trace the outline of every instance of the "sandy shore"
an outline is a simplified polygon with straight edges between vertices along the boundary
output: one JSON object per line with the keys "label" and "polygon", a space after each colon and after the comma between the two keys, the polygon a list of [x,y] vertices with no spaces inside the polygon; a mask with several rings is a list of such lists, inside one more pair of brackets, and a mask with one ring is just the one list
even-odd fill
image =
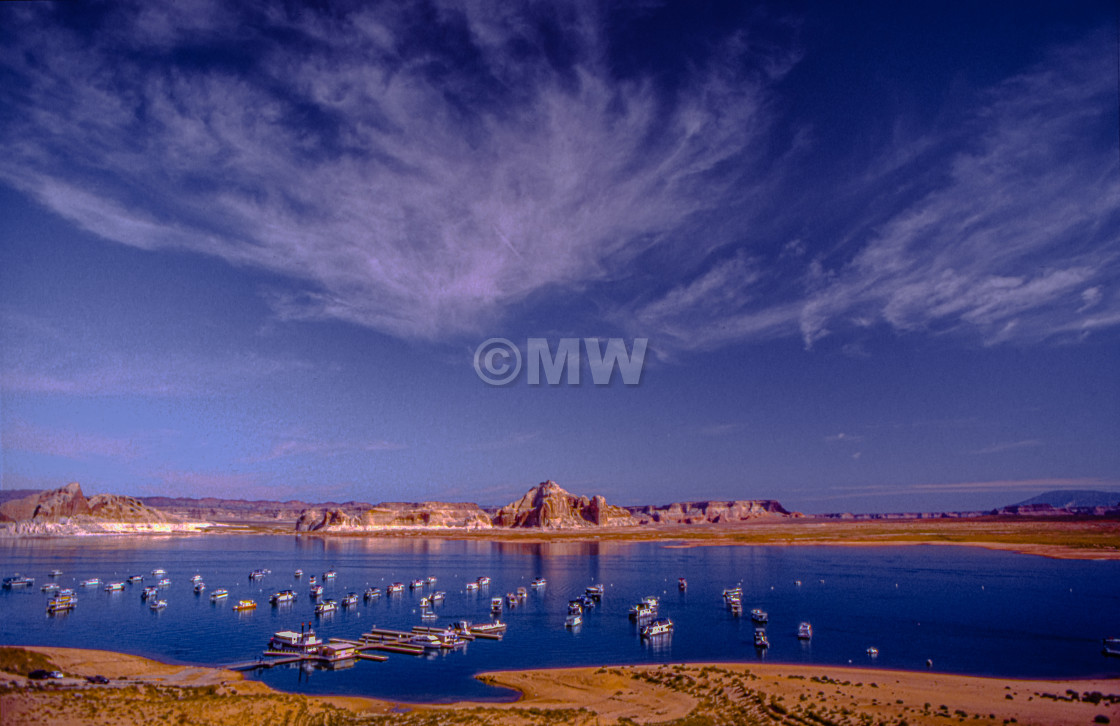
{"label": "sandy shore", "polygon": [[[0,724],[230,724],[280,723],[303,724],[538,724],[676,723],[681,724],[840,724],[855,726],[880,723],[935,724],[960,723],[1064,725],[1120,722],[1120,679],[1053,681],[981,678],[937,673],[776,664],[694,664],[555,669],[483,674],[482,681],[519,690],[523,696],[515,703],[412,704],[354,697],[316,697],[282,693],[222,669],[168,665],[139,657],[101,651],[38,647],[0,649]],[[48,663],[67,675],[59,681],[31,681],[18,673]],[[107,685],[89,684],[84,677],[101,674],[111,680]]]}

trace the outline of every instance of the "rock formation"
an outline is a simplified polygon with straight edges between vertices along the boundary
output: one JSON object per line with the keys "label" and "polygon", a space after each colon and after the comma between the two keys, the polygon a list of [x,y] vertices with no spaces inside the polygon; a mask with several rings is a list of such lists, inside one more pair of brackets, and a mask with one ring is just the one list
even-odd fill
{"label": "rock formation", "polygon": [[777,500],[736,500],[732,501],[713,501],[679,502],[666,505],[652,506],[628,507],[626,508],[639,524],[681,524],[724,523],[743,522],[766,517],[800,517],[798,513],[789,513]]}
{"label": "rock formation", "polygon": [[209,523],[201,522],[187,522],[145,505],[135,498],[115,495],[96,495],[87,499],[76,482],[59,489],[45,492],[37,492],[29,496],[0,504],[0,513],[7,519],[0,527],[0,536],[154,533],[181,533],[202,531]]}
{"label": "rock formation", "polygon": [[367,509],[321,508],[309,508],[301,513],[296,523],[296,532],[356,532],[406,528],[463,528],[467,529],[490,528],[491,519],[477,504],[436,502],[402,503],[395,502],[378,504]]}
{"label": "rock formation", "polygon": [[574,496],[552,481],[546,481],[531,489],[520,499],[499,510],[492,519],[495,527],[536,527],[549,529],[597,526],[625,526],[637,524],[629,512],[624,508],[607,504],[603,496],[590,498]]}

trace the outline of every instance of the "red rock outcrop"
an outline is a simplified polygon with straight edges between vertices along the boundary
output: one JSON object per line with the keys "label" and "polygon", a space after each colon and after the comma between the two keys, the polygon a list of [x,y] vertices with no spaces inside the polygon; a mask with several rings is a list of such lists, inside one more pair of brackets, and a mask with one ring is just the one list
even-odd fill
{"label": "red rock outcrop", "polygon": [[732,501],[714,501],[680,502],[664,505],[654,506],[626,507],[637,522],[641,524],[689,524],[743,522],[766,517],[800,517],[800,513],[789,513],[777,500],[736,500]]}
{"label": "red rock outcrop", "polygon": [[637,524],[629,512],[624,508],[607,504],[604,497],[596,496],[591,499],[574,496],[552,481],[546,481],[531,489],[520,499],[499,510],[492,519],[495,527],[536,527],[549,529],[597,526],[625,526]]}

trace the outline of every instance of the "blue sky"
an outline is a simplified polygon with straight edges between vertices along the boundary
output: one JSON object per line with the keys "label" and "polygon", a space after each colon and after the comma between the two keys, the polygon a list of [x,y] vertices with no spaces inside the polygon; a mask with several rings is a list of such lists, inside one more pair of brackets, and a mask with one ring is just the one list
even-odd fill
{"label": "blue sky", "polygon": [[[1050,488],[1120,489],[1120,206],[1116,7],[1110,2],[1063,3],[372,3],[277,6],[271,3],[36,3],[0,5],[0,469],[3,489],[53,487],[76,479],[90,492],[308,500],[464,500],[503,504],[543,479],[626,505],[695,499],[774,498],[805,512],[983,508],[1014,502]],[[524,346],[528,337],[649,339],[640,385],[543,385],[487,386],[473,370],[474,348],[493,336]]]}

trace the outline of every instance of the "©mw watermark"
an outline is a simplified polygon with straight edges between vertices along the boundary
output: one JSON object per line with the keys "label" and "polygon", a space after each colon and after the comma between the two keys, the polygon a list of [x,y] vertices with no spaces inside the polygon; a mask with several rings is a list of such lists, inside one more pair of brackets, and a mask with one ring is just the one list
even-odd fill
{"label": "\u00a9mw watermark", "polygon": [[[474,367],[480,379],[490,385],[503,386],[516,380],[524,367],[527,385],[540,385],[542,369],[547,385],[560,385],[566,369],[566,384],[580,385],[581,359],[581,338],[560,338],[554,354],[547,338],[527,338],[524,360],[521,351],[512,341],[504,338],[490,338],[475,348]],[[634,338],[629,350],[622,338],[608,338],[604,349],[599,338],[583,338],[582,342],[588,368],[594,385],[609,385],[614,371],[617,367],[624,385],[639,385],[648,342],[647,338]]]}

